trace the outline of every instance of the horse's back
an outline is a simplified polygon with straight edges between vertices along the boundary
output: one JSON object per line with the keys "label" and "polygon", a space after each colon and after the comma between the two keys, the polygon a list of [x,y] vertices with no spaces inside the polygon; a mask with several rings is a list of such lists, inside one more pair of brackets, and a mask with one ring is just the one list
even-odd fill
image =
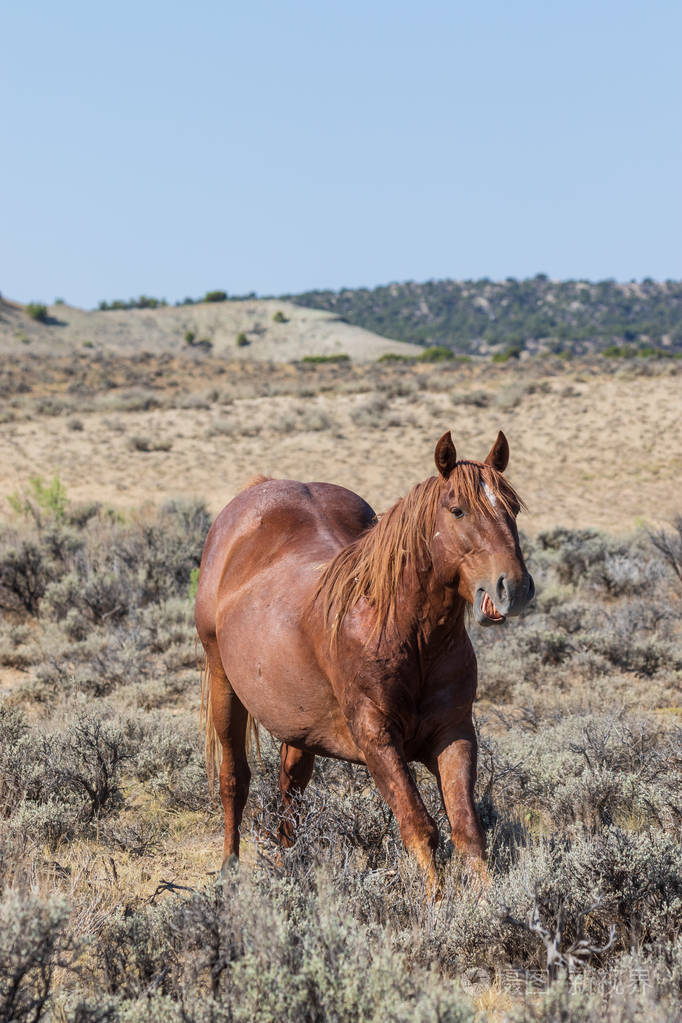
{"label": "horse's back", "polygon": [[197,625],[200,634],[215,628],[217,606],[223,594],[236,591],[262,573],[272,573],[275,565],[282,561],[298,565],[299,571],[326,562],[340,549],[353,541],[375,520],[373,509],[360,497],[344,487],[327,483],[305,483],[289,480],[267,479],[241,492],[219,514],[208,533],[203,552],[196,609]]}

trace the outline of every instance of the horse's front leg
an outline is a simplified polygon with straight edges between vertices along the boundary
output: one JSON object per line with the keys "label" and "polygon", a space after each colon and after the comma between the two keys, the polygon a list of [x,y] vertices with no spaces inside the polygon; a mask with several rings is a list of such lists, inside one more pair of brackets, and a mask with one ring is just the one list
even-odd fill
{"label": "horse's front leg", "polygon": [[353,715],[353,721],[349,722],[354,739],[364,755],[367,766],[378,788],[396,817],[404,845],[415,857],[425,876],[428,890],[433,895],[436,886],[435,853],[438,843],[438,828],[428,812],[408,767],[404,754],[402,740],[398,731],[388,718],[372,703],[368,702]]}
{"label": "horse's front leg", "polygon": [[485,839],[474,801],[474,790],[477,766],[477,741],[473,723],[469,718],[468,722],[457,724],[447,735],[444,746],[436,758],[440,787],[451,830],[452,841],[456,850],[465,857],[482,866],[485,859]]}

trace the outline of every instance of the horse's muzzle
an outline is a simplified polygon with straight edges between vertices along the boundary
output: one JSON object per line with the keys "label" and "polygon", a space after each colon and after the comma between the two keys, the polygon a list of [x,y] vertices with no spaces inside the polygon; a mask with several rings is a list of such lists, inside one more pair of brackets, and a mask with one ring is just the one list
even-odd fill
{"label": "horse's muzzle", "polygon": [[486,626],[503,622],[507,617],[520,614],[534,598],[535,592],[535,586],[532,576],[526,572],[519,580],[511,580],[504,574],[499,577],[495,586],[489,591],[487,587],[482,586],[477,589],[474,604],[474,615],[479,624]]}

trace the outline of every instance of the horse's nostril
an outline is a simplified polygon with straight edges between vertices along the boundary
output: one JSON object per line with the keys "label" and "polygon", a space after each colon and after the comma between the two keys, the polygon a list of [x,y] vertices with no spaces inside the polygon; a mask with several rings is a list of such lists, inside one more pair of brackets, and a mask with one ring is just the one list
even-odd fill
{"label": "horse's nostril", "polygon": [[505,575],[501,575],[498,579],[496,589],[497,597],[500,603],[505,604],[508,602],[508,593]]}

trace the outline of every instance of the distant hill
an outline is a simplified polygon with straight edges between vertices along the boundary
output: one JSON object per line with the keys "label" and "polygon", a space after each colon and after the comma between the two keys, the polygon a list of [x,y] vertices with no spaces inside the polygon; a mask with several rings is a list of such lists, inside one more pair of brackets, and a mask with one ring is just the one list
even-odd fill
{"label": "distant hill", "polygon": [[115,304],[104,310],[82,310],[63,303],[47,306],[36,303],[25,306],[0,298],[0,355],[7,356],[24,350],[36,355],[65,355],[84,349],[91,349],[93,354],[180,353],[202,355],[210,352],[221,357],[260,361],[289,362],[312,357],[338,358],[345,356],[356,362],[372,361],[387,355],[419,356],[421,348],[388,340],[358,326],[354,326],[325,311],[300,307],[281,300],[252,298],[239,300],[201,301],[172,307],[144,298],[145,305]]}
{"label": "distant hill", "polygon": [[385,337],[425,345],[444,345],[460,353],[486,354],[510,350],[547,351],[580,354],[611,349],[611,354],[682,352],[682,281],[656,282],[650,279],[631,283],[550,280],[546,275],[524,280],[431,281],[424,283],[395,283],[372,289],[344,289],[340,291],[313,291],[286,297],[298,305],[327,310],[348,321]]}

